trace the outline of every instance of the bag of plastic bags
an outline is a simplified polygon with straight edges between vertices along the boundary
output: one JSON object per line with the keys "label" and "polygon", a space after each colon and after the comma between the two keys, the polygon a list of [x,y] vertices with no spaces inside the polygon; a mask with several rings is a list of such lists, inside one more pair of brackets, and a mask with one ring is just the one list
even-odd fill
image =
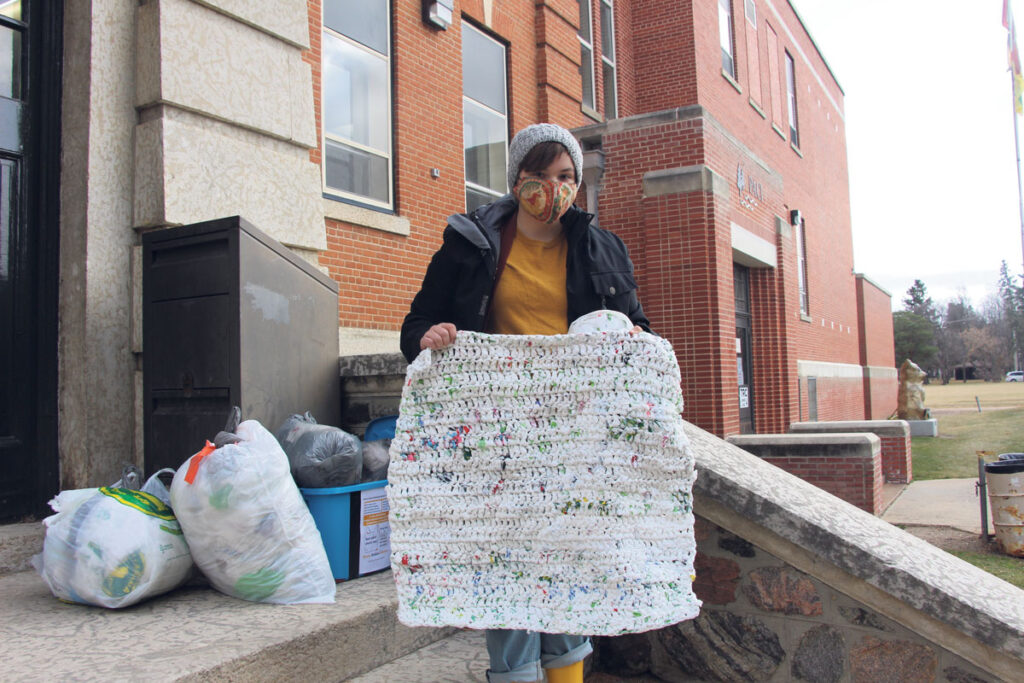
{"label": "bag of plastic bags", "polygon": [[390,460],[389,450],[392,439],[380,439],[363,443],[363,457],[362,482],[379,481],[387,478],[387,473]]}
{"label": "bag of plastic bags", "polygon": [[42,553],[33,557],[33,564],[56,597],[66,601],[112,608],[125,607],[166,592],[182,584],[190,575],[193,562],[180,526],[171,509],[156,494],[167,491],[158,478],[162,471],[150,477],[141,491],[116,486],[62,491],[49,503],[55,513],[44,520],[46,531]]}
{"label": "bag of plastic bags", "polygon": [[363,466],[362,445],[358,438],[336,427],[318,424],[310,413],[306,411],[305,415],[293,415],[284,421],[276,433],[276,437],[287,455],[293,478],[300,487],[325,488],[347,486],[360,483]]}
{"label": "bag of plastic bags", "polygon": [[252,601],[285,604],[334,602],[335,584],[319,532],[289,472],[288,460],[274,436],[254,419],[240,423],[235,432],[236,441],[216,448],[210,443],[178,469],[171,486],[171,499],[196,563],[216,589],[231,596]]}

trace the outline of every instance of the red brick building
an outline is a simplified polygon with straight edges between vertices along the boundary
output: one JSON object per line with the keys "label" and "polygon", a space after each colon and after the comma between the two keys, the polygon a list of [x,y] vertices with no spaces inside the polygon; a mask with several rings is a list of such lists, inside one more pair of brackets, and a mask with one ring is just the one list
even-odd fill
{"label": "red brick building", "polygon": [[[387,65],[391,100],[380,103],[378,123],[390,124],[390,148],[370,150],[390,172],[391,195],[383,171],[378,194],[344,187],[346,171],[325,170],[325,201],[338,203],[337,218],[327,217],[328,249],[319,259],[341,286],[340,321],[344,354],[346,330],[390,345],[449,215],[504,193],[504,147],[512,133],[531,122],[552,121],[574,129],[586,150],[586,183],[579,200],[628,243],[637,269],[640,296],[655,328],[674,343],[683,371],[687,419],[718,434],[785,431],[792,421],[886,417],[894,408],[896,387],[888,293],[854,273],[842,90],[791,3],[760,0],[685,2],[622,0],[512,2],[456,1],[446,28],[445,4],[379,0],[380,49],[369,51],[343,13],[331,14],[331,0],[309,0],[311,48],[308,52],[319,110],[332,116],[331,54],[363,50]],[[321,163],[324,149],[367,151],[317,115],[322,147],[310,159]],[[353,203],[371,207],[354,216]],[[445,17],[431,24],[431,10]]]}
{"label": "red brick building", "polygon": [[[895,385],[888,294],[853,272],[842,90],[787,0],[351,0],[152,0],[142,3],[71,3],[58,0],[0,1],[0,29],[9,33],[9,79],[0,78],[0,102],[11,117],[28,122],[0,140],[3,226],[0,235],[0,348],[13,363],[0,391],[0,518],[41,510],[55,491],[116,481],[124,458],[144,465],[147,417],[157,407],[145,400],[146,362],[161,362],[158,350],[145,348],[144,234],[238,215],[335,280],[340,288],[338,341],[342,356],[397,351],[400,324],[450,214],[504,194],[508,137],[529,123],[551,120],[574,130],[587,150],[581,202],[628,242],[637,266],[639,293],[656,329],[675,344],[683,367],[688,419],[719,434],[784,431],[793,420],[884,417],[894,408]],[[238,399],[219,375],[193,387],[189,373],[175,374],[185,395],[196,389]]]}

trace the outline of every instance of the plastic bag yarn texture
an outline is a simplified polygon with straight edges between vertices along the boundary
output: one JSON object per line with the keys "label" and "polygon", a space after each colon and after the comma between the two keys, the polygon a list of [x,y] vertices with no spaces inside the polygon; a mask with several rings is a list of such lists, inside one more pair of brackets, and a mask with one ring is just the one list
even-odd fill
{"label": "plastic bag yarn texture", "polygon": [[681,420],[682,401],[678,365],[669,342],[649,334],[608,333],[546,336],[490,335],[460,331],[455,344],[440,351],[425,351],[409,366],[391,456],[388,493],[391,516],[392,565],[398,591],[400,620],[407,625],[510,629],[576,634],[607,635],[650,630],[696,617],[701,603],[692,593],[694,545],[691,489],[696,475]]}
{"label": "plastic bag yarn texture", "polygon": [[303,415],[292,415],[281,424],[275,435],[288,458],[294,480],[300,487],[325,488],[347,486],[359,483],[362,475],[363,466],[362,443],[358,438],[336,427],[318,424],[308,411]]}
{"label": "plastic bag yarn texture", "polygon": [[178,469],[170,489],[172,505],[188,541],[195,562],[216,589],[231,596],[252,601],[284,604],[333,602],[336,588],[320,535],[295,483],[290,474],[288,460],[274,436],[254,419],[240,423],[235,433],[241,440],[206,453],[205,449],[188,460]]}
{"label": "plastic bag yarn texture", "polygon": [[[111,608],[126,607],[169,591],[183,583],[190,575],[193,562],[180,526],[170,508],[152,493],[116,487],[61,491],[49,504],[57,512],[44,520],[46,531],[42,553],[33,558],[33,564],[54,595],[67,601]],[[162,486],[154,475],[146,485]]]}

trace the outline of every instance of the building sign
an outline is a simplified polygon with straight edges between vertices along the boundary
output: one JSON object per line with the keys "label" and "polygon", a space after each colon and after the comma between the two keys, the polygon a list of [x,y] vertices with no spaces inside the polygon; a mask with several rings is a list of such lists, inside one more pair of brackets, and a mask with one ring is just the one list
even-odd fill
{"label": "building sign", "polygon": [[738,164],[737,169],[736,183],[739,193],[741,207],[753,210],[757,205],[764,200],[763,186],[749,175],[745,172],[742,164]]}

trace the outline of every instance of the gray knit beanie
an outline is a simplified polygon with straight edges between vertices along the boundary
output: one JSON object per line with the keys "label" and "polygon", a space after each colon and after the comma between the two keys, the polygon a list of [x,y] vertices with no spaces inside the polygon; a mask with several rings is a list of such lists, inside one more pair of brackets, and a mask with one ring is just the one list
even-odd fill
{"label": "gray knit beanie", "polygon": [[510,189],[517,183],[520,164],[531,149],[541,142],[551,141],[561,143],[568,151],[575,169],[576,183],[582,182],[583,155],[579,144],[570,131],[558,125],[547,123],[540,123],[528,126],[517,133],[513,138],[510,145],[508,166],[507,173],[508,185]]}

